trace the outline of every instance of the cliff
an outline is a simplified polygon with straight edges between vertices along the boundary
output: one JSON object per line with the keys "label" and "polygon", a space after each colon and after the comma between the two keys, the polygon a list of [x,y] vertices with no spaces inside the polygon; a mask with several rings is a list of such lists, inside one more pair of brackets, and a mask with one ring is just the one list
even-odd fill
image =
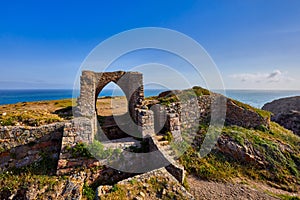
{"label": "cliff", "polygon": [[297,97],[292,97],[284,98],[276,100],[273,101],[264,105],[262,109],[265,110],[272,112],[272,115],[271,120],[294,132],[295,134],[300,135],[300,96],[295,96]]}

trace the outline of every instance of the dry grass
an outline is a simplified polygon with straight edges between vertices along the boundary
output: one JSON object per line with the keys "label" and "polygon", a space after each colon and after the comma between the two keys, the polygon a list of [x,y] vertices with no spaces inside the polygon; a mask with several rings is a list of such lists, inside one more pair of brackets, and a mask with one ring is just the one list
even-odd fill
{"label": "dry grass", "polygon": [[[75,105],[75,101],[71,99],[67,99],[63,100],[44,101],[32,102],[26,102],[14,104],[4,105],[0,105],[0,125],[18,125],[33,126],[37,126],[47,124],[54,122],[63,121],[70,118],[72,111],[72,105]],[[67,110],[69,113],[67,116],[65,113]]]}
{"label": "dry grass", "polygon": [[[72,117],[72,106],[76,105],[76,99],[65,99],[63,100],[42,101],[34,102],[26,102],[14,104],[4,105],[0,105],[0,125],[5,126],[13,125],[34,126],[38,126],[71,119]],[[126,113],[128,105],[126,98],[124,97],[103,98],[99,98],[97,102],[97,109],[98,115],[103,116],[120,115]]]}
{"label": "dry grass", "polygon": [[105,116],[118,115],[125,114],[128,110],[128,104],[127,100],[125,96],[119,96],[121,97],[103,98],[99,98],[97,101],[97,114],[101,116]]}

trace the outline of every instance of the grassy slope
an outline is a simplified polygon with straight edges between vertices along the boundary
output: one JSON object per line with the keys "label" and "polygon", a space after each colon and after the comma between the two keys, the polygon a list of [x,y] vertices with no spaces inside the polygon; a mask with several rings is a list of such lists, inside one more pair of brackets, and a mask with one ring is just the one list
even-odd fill
{"label": "grassy slope", "polygon": [[[300,150],[299,146],[300,142],[300,138],[282,127],[275,123],[271,123],[271,127],[269,131],[251,130],[236,126],[224,128],[222,134],[229,136],[238,144],[243,145],[244,140],[248,140],[255,149],[259,150],[270,164],[267,168],[262,168],[258,166],[247,163],[243,163],[217,151],[212,151],[207,157],[203,158],[199,157],[196,150],[191,148],[181,157],[181,161],[189,173],[193,174],[201,178],[212,180],[219,180],[224,181],[232,179],[236,177],[263,181],[275,187],[281,188],[290,191],[295,191],[299,188],[300,180],[299,171],[300,173]],[[284,146],[290,149],[282,152],[280,146]]]}

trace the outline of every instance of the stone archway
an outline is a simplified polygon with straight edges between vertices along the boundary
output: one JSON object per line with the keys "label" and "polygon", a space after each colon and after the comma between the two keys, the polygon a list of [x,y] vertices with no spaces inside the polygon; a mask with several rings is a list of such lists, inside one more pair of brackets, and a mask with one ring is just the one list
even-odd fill
{"label": "stone archway", "polygon": [[99,94],[102,90],[108,83],[113,82],[120,87],[123,91],[128,101],[128,108],[129,114],[132,119],[135,123],[138,123],[138,119],[136,113],[136,109],[141,107],[141,103],[142,103],[144,99],[143,78],[141,73],[137,72],[126,72],[122,71],[110,72],[101,72],[99,73],[91,71],[83,71],[80,81],[80,95],[77,104],[78,112],[76,115],[80,116],[85,117],[91,120],[92,124],[91,123],[93,135],[97,132],[97,123],[96,104],[97,98]]}

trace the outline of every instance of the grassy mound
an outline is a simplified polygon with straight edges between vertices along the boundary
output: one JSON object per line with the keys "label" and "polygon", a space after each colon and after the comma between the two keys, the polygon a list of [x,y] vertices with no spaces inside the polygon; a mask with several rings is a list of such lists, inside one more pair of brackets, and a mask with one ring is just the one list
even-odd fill
{"label": "grassy mound", "polygon": [[249,142],[254,149],[260,152],[268,165],[264,167],[244,162],[235,159],[230,155],[221,153],[217,150],[213,150],[209,155],[203,158],[200,158],[197,151],[197,148],[190,148],[180,159],[181,162],[190,174],[193,174],[203,179],[219,181],[227,181],[236,178],[258,180],[269,184],[274,187],[295,192],[299,188],[300,180],[300,138],[282,127],[275,123],[271,122],[270,129],[266,130],[245,129],[245,128],[234,126],[228,126],[223,129],[222,134],[228,137],[240,146],[244,146],[245,141]]}

